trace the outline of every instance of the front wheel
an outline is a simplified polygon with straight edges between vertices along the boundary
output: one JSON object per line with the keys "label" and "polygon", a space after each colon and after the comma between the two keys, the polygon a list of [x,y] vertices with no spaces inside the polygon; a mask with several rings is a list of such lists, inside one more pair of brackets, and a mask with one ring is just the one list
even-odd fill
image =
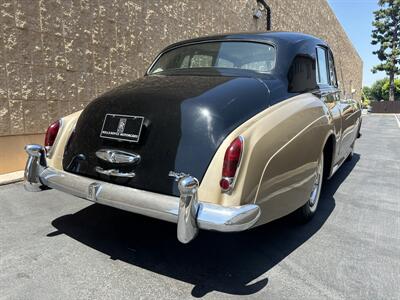
{"label": "front wheel", "polygon": [[309,221],[314,215],[317,209],[323,182],[324,160],[324,155],[322,153],[317,166],[315,174],[315,178],[311,193],[307,202],[301,207],[297,210],[297,214],[301,222],[305,222]]}

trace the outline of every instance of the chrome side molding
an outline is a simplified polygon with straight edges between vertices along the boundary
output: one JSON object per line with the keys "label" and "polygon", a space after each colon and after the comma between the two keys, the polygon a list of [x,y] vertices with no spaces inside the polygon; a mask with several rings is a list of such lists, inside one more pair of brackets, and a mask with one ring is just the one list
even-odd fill
{"label": "chrome side molding", "polygon": [[179,179],[178,186],[180,192],[179,209],[178,214],[177,233],[177,237],[179,241],[186,244],[195,238],[199,231],[196,220],[199,206],[197,197],[197,193],[199,185],[198,179],[189,175]]}

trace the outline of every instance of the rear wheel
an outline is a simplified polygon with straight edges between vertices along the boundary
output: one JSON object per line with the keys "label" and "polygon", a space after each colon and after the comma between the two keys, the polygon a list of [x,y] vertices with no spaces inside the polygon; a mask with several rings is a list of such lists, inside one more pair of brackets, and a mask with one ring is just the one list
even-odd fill
{"label": "rear wheel", "polygon": [[297,210],[297,214],[301,222],[306,222],[312,218],[316,212],[320,196],[322,186],[323,182],[324,160],[324,154],[322,153],[317,166],[315,176],[314,183],[308,201],[301,207]]}

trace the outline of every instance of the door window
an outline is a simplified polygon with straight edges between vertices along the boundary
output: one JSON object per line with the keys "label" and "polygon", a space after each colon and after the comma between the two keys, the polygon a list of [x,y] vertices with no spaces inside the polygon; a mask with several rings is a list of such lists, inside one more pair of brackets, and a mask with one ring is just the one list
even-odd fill
{"label": "door window", "polygon": [[328,64],[327,63],[327,50],[321,47],[317,47],[317,61],[318,65],[317,80],[318,84],[327,85],[329,85]]}

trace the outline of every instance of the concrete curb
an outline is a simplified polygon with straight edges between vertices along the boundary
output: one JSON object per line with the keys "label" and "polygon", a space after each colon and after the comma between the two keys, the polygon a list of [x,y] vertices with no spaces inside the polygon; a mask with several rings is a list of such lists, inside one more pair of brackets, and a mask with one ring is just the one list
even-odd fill
{"label": "concrete curb", "polygon": [[17,171],[15,172],[9,173],[1,175],[0,176],[0,186],[18,182],[22,181],[24,176],[24,171]]}

